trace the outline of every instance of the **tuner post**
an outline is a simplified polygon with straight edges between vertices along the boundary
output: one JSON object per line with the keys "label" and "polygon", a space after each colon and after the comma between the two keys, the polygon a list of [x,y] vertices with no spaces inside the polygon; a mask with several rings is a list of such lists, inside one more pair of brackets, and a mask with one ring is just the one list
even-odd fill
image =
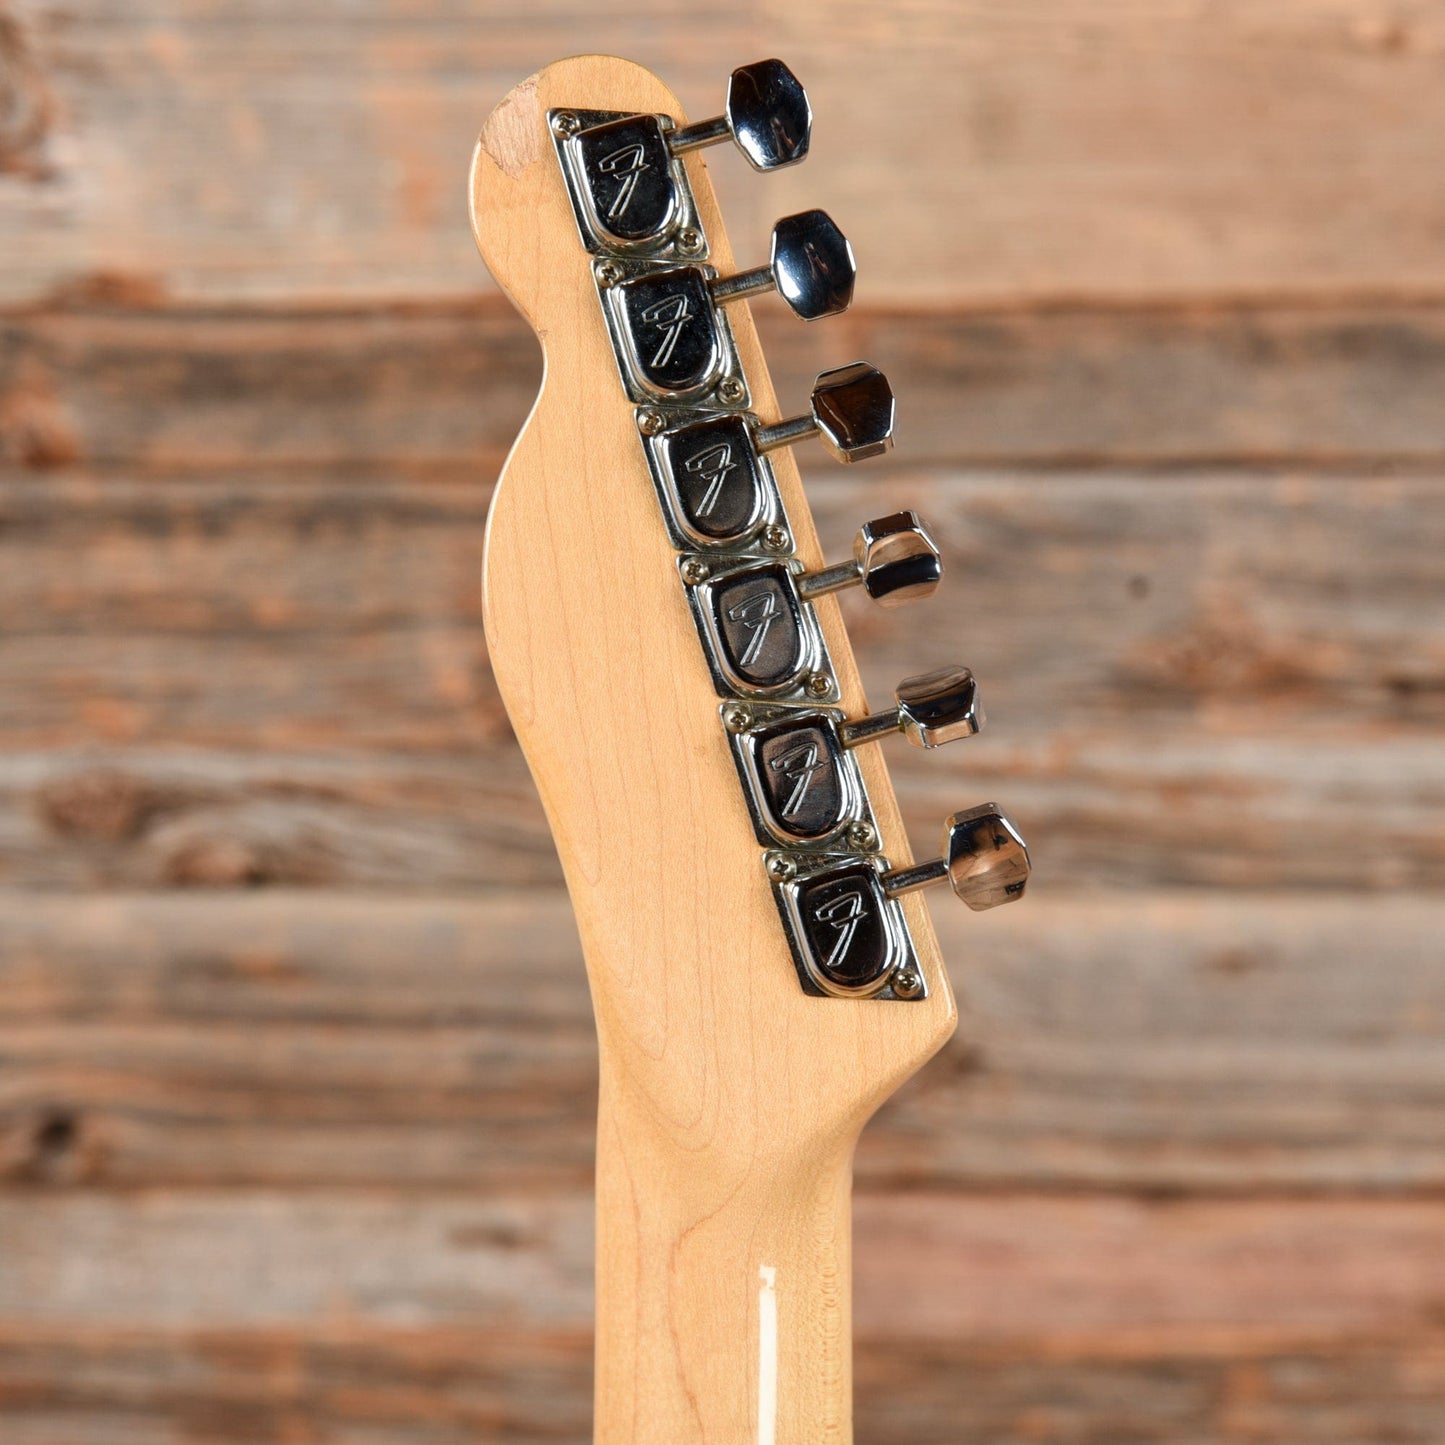
{"label": "tuner post", "polygon": [[849,749],[900,731],[913,745],[929,750],[956,740],[977,735],[986,723],[974,676],[968,667],[951,666],[903,679],[895,690],[896,706],[844,724],[839,728],[842,745]]}
{"label": "tuner post", "polygon": [[951,815],[945,823],[942,857],[883,874],[881,884],[890,898],[947,880],[958,897],[975,912],[1018,900],[1024,893],[1031,870],[1027,846],[1015,827],[994,803]]}
{"label": "tuner post", "polygon": [[755,170],[766,171],[796,164],[805,159],[809,149],[812,115],[805,89],[790,69],[780,60],[768,59],[734,69],[729,79],[724,113],[674,130],[666,140],[671,154],[677,155],[732,139]]}
{"label": "tuner post", "polygon": [[719,306],[775,289],[799,318],[810,321],[844,312],[851,303],[856,275],[856,262],[849,242],[825,211],[814,209],[781,218],[773,228],[769,263],[711,282],[712,298]]}
{"label": "tuner post", "polygon": [[937,590],[942,578],[941,553],[920,517],[909,509],[864,523],[855,538],[852,559],[798,577],[798,593],[806,600],[861,584],[870,597],[882,606],[891,607],[929,597]]}
{"label": "tuner post", "polygon": [[754,440],[758,450],[765,453],[816,434],[839,462],[852,463],[883,454],[892,449],[895,414],[895,397],[884,373],[869,363],[860,361],[818,374],[812,391],[809,413],[755,429]]}

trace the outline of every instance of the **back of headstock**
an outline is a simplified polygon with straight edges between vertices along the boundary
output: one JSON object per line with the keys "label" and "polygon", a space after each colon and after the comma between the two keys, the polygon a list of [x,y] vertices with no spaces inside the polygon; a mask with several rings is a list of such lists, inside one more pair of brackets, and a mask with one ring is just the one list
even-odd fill
{"label": "back of headstock", "polygon": [[547,364],[542,390],[498,484],[489,519],[484,594],[491,663],[548,813],[577,913],[597,1017],[601,1060],[597,1439],[611,1441],[847,1440],[848,1434],[848,1174],[855,1135],[879,1103],[941,1045],[955,1025],[954,1004],[918,887],[945,876],[974,908],[1018,897],[1028,874],[1023,843],[991,806],[951,818],[945,859],[914,867],[877,739],[895,730],[926,747],[973,733],[982,722],[970,673],[959,667],[904,683],[894,708],[870,716],[833,593],[855,583],[886,606],[933,590],[940,576],[938,551],[911,512],[876,519],[861,528],[852,558],[830,566],[821,555],[790,446],[814,433],[844,462],[875,455],[891,441],[893,402],[886,379],[861,362],[823,375],[805,416],[781,421],[745,298],[773,289],[804,320],[836,313],[852,299],[853,261],[845,239],[820,211],[783,218],[766,265],[738,272],[698,149],[731,138],[759,170],[802,159],[810,120],[801,88],[777,61],[735,72],[726,117],[689,127],[676,100],[648,70],[610,57],[579,57],[553,64],[512,91],[486,123],[474,159],[470,191],[476,240],[493,273],[540,336]]}

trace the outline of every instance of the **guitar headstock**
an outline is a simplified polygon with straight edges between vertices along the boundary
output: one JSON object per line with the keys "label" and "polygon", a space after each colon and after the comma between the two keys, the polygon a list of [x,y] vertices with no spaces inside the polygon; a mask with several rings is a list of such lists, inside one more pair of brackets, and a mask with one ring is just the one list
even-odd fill
{"label": "guitar headstock", "polygon": [[958,666],[903,682],[891,708],[870,714],[833,593],[856,584],[884,606],[933,592],[942,577],[939,552],[922,521],[905,511],[864,522],[849,557],[831,564],[821,555],[791,447],[813,435],[841,462],[865,460],[890,446],[895,402],[885,377],[861,361],[819,376],[807,414],[782,420],[745,298],[766,294],[809,321],[846,309],[853,293],[854,257],[841,231],[819,210],[780,219],[759,265],[738,269],[699,150],[731,139],[759,171],[804,158],[811,119],[803,88],[779,61],[735,71],[724,116],[688,125],[675,97],[646,69],[596,55],[556,62],[514,89],[485,124],[470,177],[473,226],[483,257],[543,343],[546,380],[496,489],[488,527],[484,595],[491,663],[548,813],[577,913],[599,1025],[604,1093],[637,1101],[651,1128],[717,1158],[780,1152],[810,1137],[851,1138],[879,1102],[939,1047],[955,1026],[954,1003],[918,887],[943,878],[975,909],[1020,896],[1029,866],[1022,840],[991,804],[950,818],[942,858],[914,866],[878,741],[895,730],[924,748],[972,735],[983,722],[972,674]]}

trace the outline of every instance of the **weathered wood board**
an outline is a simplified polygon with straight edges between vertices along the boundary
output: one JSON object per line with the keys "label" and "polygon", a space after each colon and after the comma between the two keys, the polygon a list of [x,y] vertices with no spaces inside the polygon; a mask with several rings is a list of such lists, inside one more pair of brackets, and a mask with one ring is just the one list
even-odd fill
{"label": "weathered wood board", "polygon": [[[1226,1339],[1236,1348],[1296,1347],[1331,1339],[1380,1338],[1432,1323],[1445,1303],[1445,1239],[1435,1201],[1206,1201],[1062,1200],[1036,1196],[884,1195],[863,1191],[855,1201],[856,1309],[861,1334],[933,1343],[1078,1349],[1084,1341],[1121,1350],[1201,1350]],[[546,1199],[503,1192],[470,1198],[388,1190],[344,1194],[323,1190],[290,1196],[248,1191],[158,1191],[138,1198],[78,1197],[36,1211],[22,1200],[0,1205],[0,1222],[12,1247],[0,1268],[0,1323],[6,1332],[75,1322],[110,1330],[294,1328],[312,1322],[375,1328],[427,1321],[438,1326],[586,1332],[591,1321],[593,1230],[589,1196],[563,1192]],[[902,1232],[917,1244],[902,1258],[886,1242]]]}
{"label": "weathered wood board", "polygon": [[[378,1442],[585,1441],[588,1428],[591,1215],[587,1198],[469,1198],[321,1193],[297,1197],[235,1193],[77,1199],[46,1209],[0,1207],[12,1254],[0,1266],[0,1395],[14,1439],[75,1442],[312,1439]],[[1434,1441],[1440,1428],[1442,1237],[1436,1204],[1291,1202],[1138,1203],[1129,1201],[862,1195],[857,1202],[860,1439],[949,1445],[964,1427],[989,1440],[1189,1440]],[[911,1241],[900,1269],[898,1237]]]}
{"label": "weathered wood board", "polygon": [[[801,409],[814,373],[862,356],[887,369],[899,397],[897,460],[912,464],[977,462],[1037,466],[1216,462],[1431,463],[1445,457],[1445,306],[1434,304],[1065,306],[1030,309],[860,308],[821,327],[804,327],[766,299],[755,307],[783,405]],[[77,462],[182,471],[270,466],[346,467],[348,476],[490,478],[496,474],[540,381],[540,353],[527,326],[497,297],[453,305],[226,309],[81,304],[0,314],[0,457],[40,466]],[[805,453],[805,464],[822,477],[829,469]]]}
{"label": "weathered wood board", "polygon": [[[525,1183],[575,1187],[590,1174],[596,1059],[591,1014],[570,914],[557,892],[507,892],[477,899],[343,896],[265,889],[244,893],[0,894],[0,1175],[10,1183],[98,1187],[401,1185],[487,1193]],[[1438,965],[1445,904],[1434,898],[1148,892],[1082,898],[1042,888],[1029,909],[985,917],[937,913],[965,1023],[934,1066],[889,1103],[863,1138],[858,1177],[868,1187],[1103,1189],[1427,1194],[1445,1188],[1445,977]]]}
{"label": "weathered wood board", "polygon": [[730,63],[782,53],[809,83],[818,129],[807,167],[758,178],[729,153],[710,161],[739,251],[760,250],[775,215],[821,203],[849,230],[862,265],[856,310],[812,329],[756,304],[779,394],[800,406],[813,372],[864,355],[887,369],[901,400],[897,456],[848,473],[803,456],[819,531],[841,553],[862,518],[912,504],[940,533],[952,574],[936,602],[887,617],[844,599],[874,702],[905,672],[955,656],[978,671],[991,723],[983,738],[933,757],[895,746],[890,762],[920,851],[947,807],[996,796],[1031,837],[1037,872],[1026,906],[980,917],[933,909],[965,1013],[960,1036],[866,1133],[858,1162],[858,1439],[980,1445],[1437,1445],[1445,1436],[1445,733],[1445,189],[1439,185],[1445,22],[1429,0],[1004,7],[968,3],[582,7],[560,0],[514,14],[482,0],[313,4],[0,0],[0,1433],[5,1445],[583,1445],[590,1422],[590,1170],[596,1047],[574,930],[539,807],[494,691],[479,623],[476,579],[489,486],[536,390],[540,353],[474,258],[461,198],[467,148],[503,90],[555,54],[602,47],[656,66],[699,115],[716,103]]}
{"label": "weathered wood board", "polygon": [[[815,471],[814,508],[822,533],[841,553],[858,519],[915,504],[936,528],[952,573],[939,597],[898,619],[847,597],[851,635],[873,697],[881,706],[897,678],[952,656],[975,667],[993,723],[978,741],[931,756],[892,746],[900,788],[921,847],[937,825],[939,790],[1004,792],[1037,837],[1043,882],[1290,887],[1438,887],[1444,875],[1445,618],[1425,605],[1445,544],[1438,477],[1353,469],[1060,472],[1038,481],[1012,470],[879,469],[867,480]],[[0,883],[124,886],[240,881],[422,888],[557,881],[555,860],[487,667],[473,584],[487,497],[483,486],[264,475],[142,481],[133,473],[0,480],[0,596],[15,622],[0,643]],[[1342,853],[1331,820],[1349,806],[1355,849]]]}
{"label": "weathered wood board", "polygon": [[249,0],[155,0],[120,7],[103,0],[26,0],[9,6],[4,52],[17,100],[0,135],[1,300],[25,300],[102,282],[187,299],[466,295],[487,285],[472,255],[456,184],[480,118],[507,88],[554,56],[597,50],[633,56],[667,76],[694,115],[714,112],[728,67],[768,52],[785,55],[809,85],[818,119],[813,163],[760,182],[735,155],[714,161],[736,241],[762,241],[774,216],[823,202],[853,234],[875,300],[1364,292],[1440,295],[1445,283],[1438,137],[1445,125],[1440,59],[1445,23],[1433,0],[1289,0],[1139,5],[1051,0],[1025,7],[935,0],[898,7],[861,0],[772,0],[744,7],[663,0],[613,7],[558,1],[516,12],[479,0],[257,6]]}
{"label": "weathered wood board", "polygon": [[[4,1401],[7,1441],[28,1445],[230,1445],[291,1439],[355,1445],[585,1445],[591,1434],[591,1337],[570,1332],[412,1327],[356,1328],[329,1321],[302,1329],[141,1331],[27,1328],[0,1336],[0,1398]],[[856,1366],[857,1436],[862,1445],[956,1445],[961,1438],[1011,1445],[1119,1445],[1120,1441],[1350,1445],[1379,1440],[1396,1445],[1437,1445],[1443,1424],[1438,1402],[1445,1342],[1426,1332],[1415,1343],[1365,1342],[1284,1345],[1262,1354],[1209,1341],[1196,1351],[1107,1345],[994,1347],[859,1337]]]}

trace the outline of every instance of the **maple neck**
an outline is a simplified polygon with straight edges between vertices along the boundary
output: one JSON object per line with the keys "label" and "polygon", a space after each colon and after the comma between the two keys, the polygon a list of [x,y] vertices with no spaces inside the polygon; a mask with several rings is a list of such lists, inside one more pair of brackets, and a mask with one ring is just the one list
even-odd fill
{"label": "maple neck", "polygon": [[643,1118],[636,1103],[603,1083],[598,1139],[596,1445],[712,1445],[744,1441],[761,1445],[847,1445],[851,1440],[851,1314],[850,1207],[853,1138],[785,1157],[763,1153],[721,1171],[700,1164]]}
{"label": "maple neck", "polygon": [[[883,601],[937,585],[937,550],[911,512],[880,517],[859,530],[853,563],[829,567],[816,535],[789,439],[747,305],[755,271],[738,271],[703,163],[677,98],[643,68],[606,56],[560,60],[514,88],[486,121],[473,161],[471,218],[482,255],[544,344],[544,386],[497,485],[489,517],[483,591],[492,669],[541,795],[576,909],[600,1040],[596,1441],[603,1445],[846,1445],[851,1439],[849,1196],[854,1142],[867,1119],[950,1035],[957,1016],[918,886],[945,875],[969,893],[982,825],[967,814],[947,858],[915,867],[834,592],[855,583]],[[667,261],[586,240],[604,217],[577,187],[601,132],[596,170],[617,185],[619,157],[653,158],[628,170],[677,187]],[[772,264],[800,313],[837,304],[852,255],[827,218],[804,211],[775,226]],[[670,447],[725,432],[759,484],[761,504],[740,509],[731,541],[706,532],[722,520],[686,507]],[[843,461],[872,454],[892,425],[892,395],[873,367],[857,363],[819,378],[814,421]],[[811,729],[811,772],[832,759],[832,812],[797,835],[771,815],[758,761],[779,726]],[[887,722],[927,745],[975,730],[969,673],[913,694],[903,687]],[[758,662],[744,635],[763,615],[787,642]],[[712,340],[696,354],[678,339],[684,321],[699,322]],[[642,319],[667,322],[657,348],[634,345]]]}

